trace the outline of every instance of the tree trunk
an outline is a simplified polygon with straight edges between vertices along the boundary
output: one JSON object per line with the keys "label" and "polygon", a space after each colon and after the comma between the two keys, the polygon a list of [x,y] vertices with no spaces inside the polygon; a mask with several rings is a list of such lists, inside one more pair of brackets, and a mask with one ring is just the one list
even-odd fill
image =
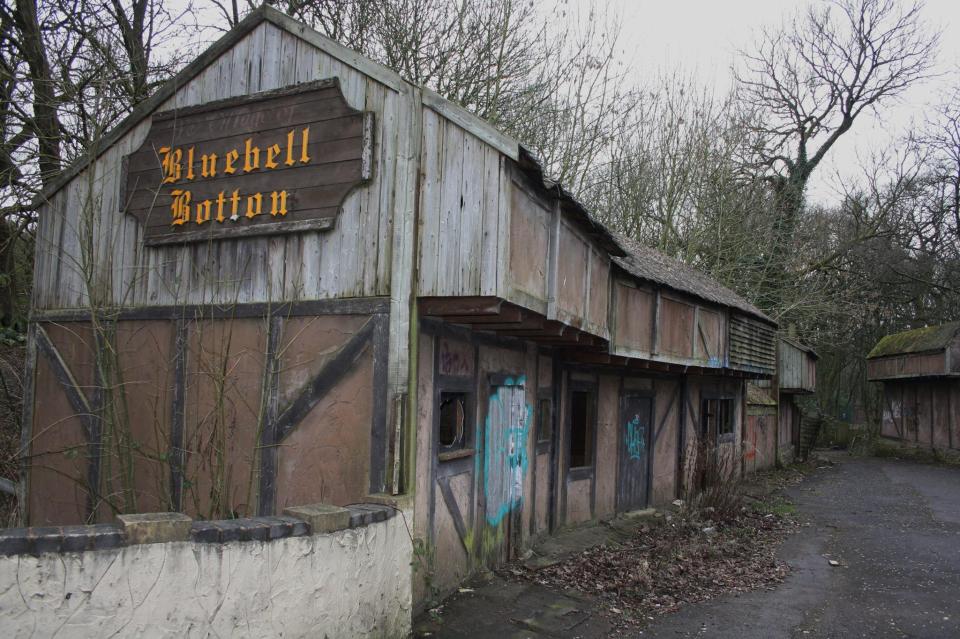
{"label": "tree trunk", "polygon": [[61,170],[61,128],[57,113],[56,92],[39,25],[36,0],[16,0],[16,9],[15,14],[21,37],[20,48],[28,64],[33,92],[33,109],[39,153],[39,165],[41,180],[44,185]]}

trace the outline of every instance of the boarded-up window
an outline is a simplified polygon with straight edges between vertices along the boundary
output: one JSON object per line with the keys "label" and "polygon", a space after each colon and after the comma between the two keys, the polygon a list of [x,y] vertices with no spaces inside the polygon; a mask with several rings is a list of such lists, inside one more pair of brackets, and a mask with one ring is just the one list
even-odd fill
{"label": "boarded-up window", "polygon": [[570,443],[569,447],[570,459],[570,468],[592,467],[594,463],[594,403],[593,394],[588,391],[573,391],[571,395],[570,410],[571,416]]}

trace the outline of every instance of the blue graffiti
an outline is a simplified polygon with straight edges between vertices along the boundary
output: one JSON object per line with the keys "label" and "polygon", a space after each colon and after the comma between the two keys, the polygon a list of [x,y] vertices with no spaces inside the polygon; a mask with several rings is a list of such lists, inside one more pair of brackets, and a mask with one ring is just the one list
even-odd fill
{"label": "blue graffiti", "polygon": [[626,431],[625,442],[628,455],[631,459],[641,459],[644,452],[646,443],[645,432],[645,427],[640,425],[639,415],[635,415],[626,425]]}
{"label": "blue graffiti", "polygon": [[490,525],[497,526],[507,514],[522,503],[523,491],[523,482],[529,463],[526,444],[533,407],[525,403],[524,385],[526,377],[522,376],[516,379],[508,378],[490,397],[485,425],[484,446],[484,492],[486,499],[486,519]]}

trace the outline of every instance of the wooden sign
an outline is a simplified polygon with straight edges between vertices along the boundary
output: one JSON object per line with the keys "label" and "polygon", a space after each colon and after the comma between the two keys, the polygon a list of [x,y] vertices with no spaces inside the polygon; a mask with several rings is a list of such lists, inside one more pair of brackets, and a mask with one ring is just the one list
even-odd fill
{"label": "wooden sign", "polygon": [[151,128],[141,148],[125,158],[121,210],[138,218],[144,226],[145,245],[154,245],[327,229],[332,228],[346,195],[371,178],[373,143],[373,113],[355,110],[346,103],[336,79],[154,114]]}

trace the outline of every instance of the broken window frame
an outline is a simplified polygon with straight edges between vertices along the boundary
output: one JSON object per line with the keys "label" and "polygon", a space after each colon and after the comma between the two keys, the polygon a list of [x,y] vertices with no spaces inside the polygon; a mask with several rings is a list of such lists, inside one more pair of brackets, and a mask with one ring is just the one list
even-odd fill
{"label": "broken window frame", "polygon": [[[475,452],[475,399],[473,390],[469,388],[467,384],[457,384],[455,385],[445,385],[437,389],[435,400],[435,415],[434,420],[435,448],[438,459],[442,462],[470,456]],[[454,440],[448,444],[444,444],[441,440],[441,434],[443,426],[443,408],[445,400],[452,401],[458,397],[462,404],[462,424],[457,428],[458,432]]]}

